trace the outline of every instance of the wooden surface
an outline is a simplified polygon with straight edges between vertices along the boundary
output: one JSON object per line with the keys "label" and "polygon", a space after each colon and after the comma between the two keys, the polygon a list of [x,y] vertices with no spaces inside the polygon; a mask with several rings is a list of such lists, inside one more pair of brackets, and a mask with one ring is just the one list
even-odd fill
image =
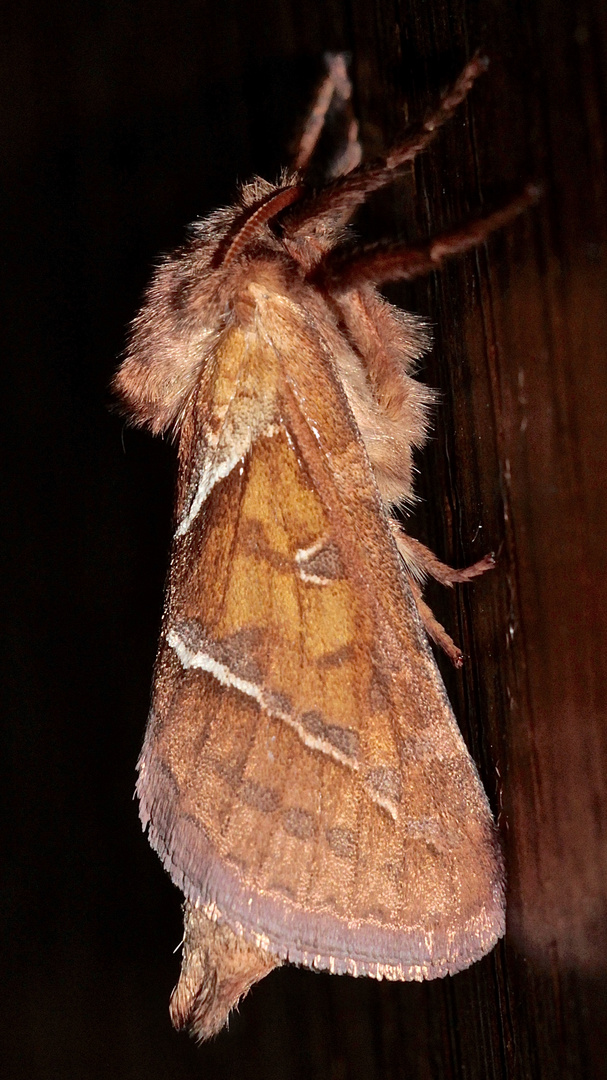
{"label": "wooden surface", "polygon": [[[602,0],[476,0],[373,0],[114,3],[97,10],[88,4],[21,6],[2,26],[2,45],[3,369],[8,384],[3,505],[7,586],[2,627],[7,690],[2,725],[4,784],[1,1019],[4,1068],[9,1077],[242,1078],[406,1080],[574,1080],[607,1076],[606,623],[607,347],[605,137],[607,10]],[[360,217],[364,236],[421,237],[498,203],[529,179],[542,178],[547,192],[540,207],[489,244],[426,282],[389,293],[433,322],[437,343],[422,376],[442,394],[433,440],[420,462],[422,503],[410,527],[442,556],[462,564],[499,547],[499,569],[455,596],[433,591],[430,600],[471,658],[463,673],[444,671],[450,695],[500,821],[509,871],[508,939],[490,957],[457,977],[426,985],[392,985],[285,970],[272,975],[247,998],[230,1031],[202,1050],[170,1029],[166,1004],[178,972],[179,897],[141,835],[133,802],[134,766],[144,725],[168,551],[174,456],[172,448],[126,429],[108,410],[108,383],[156,253],[180,243],[185,223],[232,198],[236,178],[275,175],[320,70],[323,50],[349,49],[364,143],[372,156],[397,137],[405,113],[419,116],[478,46],[491,56],[492,66],[457,119],[413,173]]]}

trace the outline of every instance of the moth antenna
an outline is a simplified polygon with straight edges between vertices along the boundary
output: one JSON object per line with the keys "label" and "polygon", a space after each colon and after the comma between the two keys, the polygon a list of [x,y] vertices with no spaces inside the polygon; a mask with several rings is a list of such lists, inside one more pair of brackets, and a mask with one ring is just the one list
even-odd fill
{"label": "moth antenna", "polygon": [[291,185],[272,193],[247,211],[244,220],[231,240],[227,249],[221,258],[221,265],[225,267],[235,260],[264,226],[286,208],[296,202],[302,195],[305,189],[300,185]]}
{"label": "moth antenna", "polygon": [[468,63],[451,89],[443,95],[436,110],[424,121],[412,127],[402,142],[383,159],[373,165],[360,167],[334,182],[312,198],[297,214],[290,216],[289,232],[294,232],[309,228],[312,222],[328,214],[345,224],[370,193],[393,182],[399,169],[423,152],[435,137],[442,126],[450,119],[457,108],[465,99],[477,78],[488,67],[488,59],[477,54]]}
{"label": "moth antenna", "polygon": [[330,254],[315,268],[314,278],[339,291],[354,289],[366,283],[380,284],[392,281],[408,280],[427,275],[439,268],[446,259],[482,245],[492,233],[508,224],[528,208],[537,203],[542,194],[541,186],[533,184],[527,186],[522,194],[503,207],[456,229],[441,233],[423,244],[414,246],[405,244],[383,246],[376,244],[359,251],[353,256],[343,248]]}
{"label": "moth antenna", "polygon": [[345,54],[325,53],[327,72],[319,87],[314,101],[306,119],[293,162],[293,169],[301,173],[309,166],[331,111],[342,115],[347,125],[344,144],[331,163],[329,173],[331,177],[343,176],[360,164],[362,151],[358,138],[359,126],[352,109],[352,85],[347,72],[347,59]]}

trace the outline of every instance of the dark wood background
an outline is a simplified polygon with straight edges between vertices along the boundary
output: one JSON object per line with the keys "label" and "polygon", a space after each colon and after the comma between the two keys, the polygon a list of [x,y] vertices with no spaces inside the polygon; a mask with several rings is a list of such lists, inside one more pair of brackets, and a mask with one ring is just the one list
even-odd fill
{"label": "dark wood background", "polygon": [[[607,8],[602,0],[183,0],[32,3],[1,16],[2,317],[5,445],[2,498],[6,585],[2,616],[5,699],[1,728],[3,828],[0,1009],[2,1075],[13,1078],[174,1078],[551,1080],[607,1077],[606,612],[607,378],[605,123]],[[472,658],[463,673],[445,672],[449,692],[500,821],[509,870],[509,931],[505,944],[467,972],[435,984],[391,985],[283,969],[252,992],[226,1034],[202,1049],[170,1029],[166,1004],[179,969],[180,899],[141,834],[132,797],[135,763],[145,720],[169,542],[175,450],[127,428],[111,410],[108,384],[155,256],[180,242],[186,222],[232,199],[236,181],[256,172],[274,178],[319,73],[323,50],[349,49],[365,147],[374,155],[396,138],[406,115],[420,115],[478,46],[491,55],[491,68],[454,122],[415,170],[360,218],[365,236],[421,237],[493,205],[534,177],[547,185],[543,204],[488,245],[413,288],[391,288],[390,295],[432,320],[437,341],[422,376],[442,393],[433,440],[420,463],[422,503],[411,527],[443,556],[461,564],[499,547],[499,569],[456,596],[431,592],[432,603]]]}

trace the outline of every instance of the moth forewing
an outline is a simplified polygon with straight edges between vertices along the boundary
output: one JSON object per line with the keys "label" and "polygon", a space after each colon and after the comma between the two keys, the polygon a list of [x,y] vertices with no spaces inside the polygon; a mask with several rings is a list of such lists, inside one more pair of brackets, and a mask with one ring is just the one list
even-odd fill
{"label": "moth forewing", "polygon": [[[142,760],[139,795],[152,840],[187,898],[275,957],[336,971],[402,978],[430,977],[461,969],[487,950],[502,930],[501,878],[489,810],[474,768],[453,719],[401,568],[373,475],[345,393],[306,312],[290,298],[266,292],[258,298],[253,330],[230,330],[215,358],[218,396],[207,411],[216,444],[224,450],[192,475],[190,496],[178,523],[154,708],[154,732]],[[237,432],[247,411],[250,442],[236,463],[224,434]],[[204,504],[198,498],[204,477]]]}
{"label": "moth forewing", "polygon": [[346,140],[336,158],[343,175],[319,193],[306,187],[305,175],[295,173],[275,187],[259,180],[243,188],[240,204],[195,226],[190,244],[160,268],[135,327],[129,355],[117,377],[117,388],[137,421],[178,431],[180,465],[175,534],[150,721],[139,765],[140,814],[150,840],[186,897],[183,967],[171,1006],[175,1026],[189,1025],[203,1038],[217,1031],[247,987],[284,960],[341,973],[400,979],[434,978],[461,970],[490,950],[505,929],[502,856],[485,793],[452,714],[424,627],[458,660],[459,652],[423,602],[420,584],[428,573],[447,584],[470,579],[492,565],[489,559],[455,572],[402,532],[390,513],[392,502],[412,500],[412,450],[424,443],[430,395],[412,376],[428,338],[421,321],[388,305],[369,280],[382,260],[362,259],[360,277],[342,275],[332,253],[342,242],[342,226],[369,191],[390,182],[400,165],[424,147],[466,94],[484,64],[474,59],[431,118],[378,166],[354,168],[360,152],[341,58],[332,58],[299,152],[308,167],[326,112],[344,109]]}

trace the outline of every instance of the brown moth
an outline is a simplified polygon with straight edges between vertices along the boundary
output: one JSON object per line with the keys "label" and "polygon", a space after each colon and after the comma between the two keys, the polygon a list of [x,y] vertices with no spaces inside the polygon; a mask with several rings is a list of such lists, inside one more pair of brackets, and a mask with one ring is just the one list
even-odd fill
{"label": "brown moth", "polygon": [[[424,445],[431,393],[414,379],[416,363],[430,344],[421,319],[389,304],[376,289],[383,282],[428,274],[447,257],[481,243],[536,198],[533,188],[503,210],[416,247],[395,244],[355,249],[346,225],[370,193],[393,182],[451,116],[487,64],[476,56],[433,112],[381,161],[363,166],[344,59],[333,55],[301,137],[293,168],[273,184],[257,179],[242,188],[238,203],[194,224],[189,243],[159,266],[135,323],[128,355],[115,379],[117,390],[135,422],[179,437],[179,473],[174,541],[151,713],[139,766],[140,815],[150,841],[186,898],[182,972],[170,1004],[173,1023],[206,1038],[224,1026],[230,1010],[253,983],[285,961],[334,972],[401,980],[429,979],[460,971],[487,953],[504,932],[504,878],[500,850],[488,802],[451,710],[426,633],[459,665],[462,655],[421,598],[427,574],[448,585],[473,579],[494,564],[491,555],[465,570],[452,570],[404,532],[391,507],[412,502],[412,453]],[[323,187],[311,184],[327,129],[336,140]]]}

